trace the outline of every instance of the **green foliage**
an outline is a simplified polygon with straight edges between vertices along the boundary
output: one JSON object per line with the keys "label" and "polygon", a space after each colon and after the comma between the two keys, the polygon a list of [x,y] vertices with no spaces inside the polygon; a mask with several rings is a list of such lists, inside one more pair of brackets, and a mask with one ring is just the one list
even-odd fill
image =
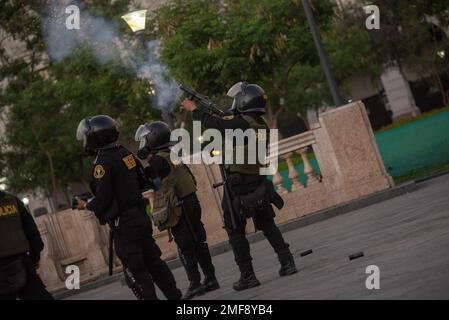
{"label": "green foliage", "polygon": [[[33,59],[9,59],[0,69],[1,79],[7,79],[6,85],[0,94],[0,111],[5,107],[8,119],[6,134],[0,138],[0,154],[1,176],[6,176],[8,180],[8,187],[15,192],[43,189],[51,197],[57,189],[66,187],[71,182],[88,181],[90,174],[89,170],[91,159],[86,157],[79,142],[75,138],[76,128],[80,120],[89,115],[107,114],[117,119],[120,125],[121,143],[134,147],[134,132],[139,123],[158,117],[158,112],[151,107],[147,84],[135,78],[134,74],[118,61],[110,61],[105,64],[98,64],[97,59],[81,47],[64,60],[54,63],[49,61],[40,54],[42,47],[38,41],[28,48]],[[30,18],[30,7],[17,1],[11,1],[9,7],[2,3],[1,28],[13,32],[21,17],[24,30],[34,25],[38,18]],[[95,5],[88,8],[96,14],[105,13],[106,17],[118,17],[127,11],[126,6],[129,1],[115,1],[113,6],[109,6],[111,1],[95,1]],[[14,9],[13,19],[9,21],[2,15],[7,12],[12,14]],[[37,38],[42,39],[41,31],[38,27],[35,33]],[[22,38],[20,31],[16,36]]]}
{"label": "green foliage", "polygon": [[[257,0],[225,1],[223,5],[205,0],[174,0],[158,11],[154,23],[163,41],[163,58],[178,81],[185,82],[199,90],[213,96],[223,95],[234,82],[243,81],[259,83],[267,92],[270,99],[270,106],[268,111],[269,122],[275,125],[278,114],[284,110],[293,114],[311,107],[321,106],[323,102],[331,103],[330,94],[320,67],[318,57],[300,1],[284,0]],[[370,42],[366,31],[360,28],[344,28],[337,23],[334,14],[335,6],[330,1],[314,1],[314,13],[335,70],[337,79],[343,87],[349,76],[357,72],[373,72],[374,68],[368,62],[370,55]],[[285,108],[279,104],[282,97],[286,101]]]}
{"label": "green foliage", "polygon": [[[99,66],[88,52],[80,51],[72,57],[51,66],[49,72],[53,78],[47,79],[31,74],[25,74],[25,79],[20,78],[10,83],[10,89],[3,95],[2,104],[13,106],[9,111],[8,131],[6,144],[14,146],[11,150],[2,152],[8,164],[9,185],[16,190],[24,190],[31,185],[51,190],[51,175],[48,157],[52,158],[57,187],[62,187],[73,181],[80,181],[83,177],[87,180],[88,175],[83,160],[84,156],[82,148],[75,139],[75,131],[80,120],[88,115],[99,114],[107,114],[118,119],[121,125],[122,143],[131,144],[133,140],[133,134],[138,123],[155,117],[153,109],[148,107],[149,99],[145,84],[135,80],[133,75],[114,62]],[[22,85],[22,90],[17,89]]]}
{"label": "green foliage", "polygon": [[[444,86],[441,80],[441,75],[449,76],[449,40],[447,32],[449,28],[449,2],[445,0],[426,1],[416,0],[399,0],[395,1],[381,0],[370,1],[379,7],[381,25],[379,30],[373,30],[369,32],[375,55],[373,61],[380,65],[397,65],[402,72],[406,68],[411,69],[428,81],[431,87],[438,88],[445,104],[449,104],[449,91]],[[362,12],[355,10],[355,14],[348,16],[347,22],[362,25],[367,16]],[[436,53],[445,51],[446,55],[443,59]]]}

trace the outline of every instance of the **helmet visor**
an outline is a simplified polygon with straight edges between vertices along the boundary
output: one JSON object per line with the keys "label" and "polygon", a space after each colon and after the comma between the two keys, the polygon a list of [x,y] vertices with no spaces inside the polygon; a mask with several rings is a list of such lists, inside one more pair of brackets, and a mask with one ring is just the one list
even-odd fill
{"label": "helmet visor", "polygon": [[83,141],[85,137],[86,133],[87,133],[89,128],[88,127],[87,119],[82,119],[84,120],[81,120],[78,126],[76,133],[76,139],[79,141]]}
{"label": "helmet visor", "polygon": [[238,82],[231,87],[227,93],[227,97],[228,96],[232,98],[235,98],[237,95],[243,91],[243,88],[245,84],[244,82]]}
{"label": "helmet visor", "polygon": [[144,125],[140,125],[136,132],[135,137],[135,141],[139,142],[139,147],[140,149],[146,146],[146,135],[150,133],[150,132],[146,124],[142,124]]}

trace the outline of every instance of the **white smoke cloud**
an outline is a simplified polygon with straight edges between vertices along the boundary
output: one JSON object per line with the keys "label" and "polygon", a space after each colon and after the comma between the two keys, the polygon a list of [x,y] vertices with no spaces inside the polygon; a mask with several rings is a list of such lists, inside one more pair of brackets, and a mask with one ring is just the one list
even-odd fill
{"label": "white smoke cloud", "polygon": [[[83,46],[89,50],[101,65],[112,60],[118,61],[132,70],[137,78],[147,80],[149,84],[149,93],[153,98],[154,105],[161,110],[171,110],[173,102],[179,97],[179,90],[177,84],[169,75],[166,67],[159,58],[160,42],[156,40],[146,43],[144,58],[132,57],[133,53],[128,50],[129,44],[125,43],[125,37],[121,34],[117,25],[100,17],[95,16],[84,10],[84,5],[79,1],[65,1],[49,0],[47,15],[43,20],[43,27],[47,52],[52,60],[59,61],[73,54],[75,50]],[[76,5],[80,10],[80,29],[67,29],[66,22],[69,15],[65,11],[68,5]]]}
{"label": "white smoke cloud", "polygon": [[66,21],[69,15],[65,11],[67,5],[62,1],[51,0],[49,3],[47,15],[43,20],[43,26],[47,51],[51,58],[58,61],[65,58],[73,53],[73,51],[83,45],[87,47],[97,59],[99,63],[105,63],[113,59],[119,58],[118,42],[120,42],[120,34],[116,25],[103,19],[103,18],[94,16],[82,10],[83,6],[80,2],[76,1],[70,2],[81,9],[80,18],[80,29],[68,29],[66,25]]}

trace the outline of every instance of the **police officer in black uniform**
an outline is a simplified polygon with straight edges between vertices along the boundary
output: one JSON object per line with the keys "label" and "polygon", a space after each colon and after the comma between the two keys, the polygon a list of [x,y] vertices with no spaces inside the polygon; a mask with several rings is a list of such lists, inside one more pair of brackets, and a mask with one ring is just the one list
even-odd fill
{"label": "police officer in black uniform", "polygon": [[[141,143],[137,154],[140,159],[145,160],[150,156],[146,170],[147,175],[153,182],[154,187],[158,188],[157,184],[172,183],[178,200],[182,209],[182,213],[176,225],[169,229],[185,261],[185,267],[190,284],[188,291],[184,294],[183,299],[190,299],[194,297],[219,288],[219,284],[215,276],[215,270],[206,240],[206,232],[201,219],[201,207],[196,194],[196,181],[189,168],[178,160],[172,162],[170,155],[170,147],[177,143],[170,141],[171,130],[167,124],[159,121],[141,125],[136,132],[136,140]],[[201,276],[197,265],[201,265],[205,278],[201,284]]]}
{"label": "police officer in black uniform", "polygon": [[40,278],[36,272],[40,258],[40,252],[45,248],[34,220],[22,201],[10,194],[0,191],[0,300],[14,300],[18,298],[22,300],[53,300],[51,294],[46,290],[44,285]]}
{"label": "police officer in black uniform", "polygon": [[105,114],[92,117],[87,117],[80,122],[77,131],[77,140],[82,141],[85,149],[88,153],[96,155],[93,171],[93,180],[91,188],[95,197],[86,203],[86,202],[78,198],[77,209],[81,210],[86,209],[94,212],[101,224],[108,223],[113,230],[115,250],[125,269],[130,272],[139,286],[139,298],[145,300],[152,300],[157,299],[154,285],[154,281],[169,300],[179,300],[182,294],[176,286],[175,280],[166,263],[161,260],[161,251],[153,239],[151,222],[145,210],[145,203],[141,194],[142,189],[147,188],[147,182],[145,178],[143,168],[131,152],[124,147],[117,144],[119,134],[115,120]]}
{"label": "police officer in black uniform", "polygon": [[[264,176],[259,174],[260,163],[250,164],[245,162],[244,164],[231,164],[225,166],[231,191],[230,197],[236,214],[235,221],[236,227],[232,225],[231,213],[225,200],[222,204],[225,227],[234,253],[235,259],[241,273],[241,277],[232,287],[237,291],[261,285],[254,273],[248,240],[245,235],[246,220],[249,216],[242,207],[234,207],[236,197],[242,198],[255,192],[262,186],[267,185],[267,193],[274,185]],[[205,127],[218,129],[224,135],[226,129],[240,129],[244,131],[248,129],[269,129],[263,117],[267,101],[267,97],[263,89],[257,85],[238,82],[227,93],[233,100],[233,104],[230,110],[232,115],[223,118],[197,108],[191,100],[185,99],[182,104],[186,110],[193,112],[193,120],[200,120]],[[281,233],[274,221],[275,214],[271,204],[262,200],[263,205],[255,210],[249,215],[253,218],[257,230],[261,230],[277,254],[281,265],[279,276],[291,275],[297,272],[294,259],[289,249],[289,245],[285,242]]]}

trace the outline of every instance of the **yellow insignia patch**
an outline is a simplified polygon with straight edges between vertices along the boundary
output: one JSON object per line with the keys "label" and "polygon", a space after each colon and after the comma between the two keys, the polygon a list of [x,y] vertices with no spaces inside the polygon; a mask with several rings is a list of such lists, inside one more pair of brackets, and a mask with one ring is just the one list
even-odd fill
{"label": "yellow insignia patch", "polygon": [[229,116],[225,116],[224,115],[223,120],[232,120],[234,117],[234,115],[230,115]]}
{"label": "yellow insignia patch", "polygon": [[133,155],[132,154],[122,158],[127,168],[130,170],[136,167],[136,163]]}
{"label": "yellow insignia patch", "polygon": [[94,169],[94,177],[97,179],[101,179],[105,174],[105,170],[103,166],[101,165],[96,165]]}
{"label": "yellow insignia patch", "polygon": [[14,215],[18,214],[18,208],[14,205],[6,205],[2,207],[0,207],[0,216],[5,216]]}

